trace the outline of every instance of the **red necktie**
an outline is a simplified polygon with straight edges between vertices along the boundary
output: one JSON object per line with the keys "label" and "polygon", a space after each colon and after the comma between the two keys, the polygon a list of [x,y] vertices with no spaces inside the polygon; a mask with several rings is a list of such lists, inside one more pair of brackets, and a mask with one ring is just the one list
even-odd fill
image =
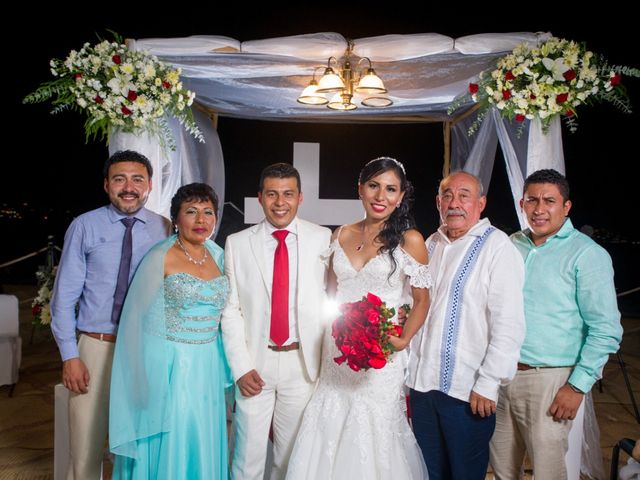
{"label": "red necktie", "polygon": [[275,251],[274,260],[272,291],[272,303],[270,333],[270,337],[274,343],[280,346],[289,338],[289,324],[288,319],[289,303],[288,299],[289,295],[289,264],[288,251],[285,240],[289,232],[286,230],[278,230],[273,232],[273,236],[278,240],[278,245]]}

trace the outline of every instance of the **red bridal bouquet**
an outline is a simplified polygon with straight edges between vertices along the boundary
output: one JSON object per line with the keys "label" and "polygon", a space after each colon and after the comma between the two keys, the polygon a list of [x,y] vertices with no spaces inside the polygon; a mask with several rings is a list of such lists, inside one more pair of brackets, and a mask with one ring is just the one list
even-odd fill
{"label": "red bridal bouquet", "polygon": [[332,324],[332,335],[335,339],[336,344],[342,355],[333,359],[339,365],[346,361],[349,367],[355,371],[366,370],[370,368],[379,369],[383,368],[394,349],[388,341],[388,335],[399,336],[402,332],[402,326],[394,324],[389,320],[395,315],[395,308],[388,308],[380,298],[369,293],[361,300],[356,302],[341,304],[340,309],[342,313]]}

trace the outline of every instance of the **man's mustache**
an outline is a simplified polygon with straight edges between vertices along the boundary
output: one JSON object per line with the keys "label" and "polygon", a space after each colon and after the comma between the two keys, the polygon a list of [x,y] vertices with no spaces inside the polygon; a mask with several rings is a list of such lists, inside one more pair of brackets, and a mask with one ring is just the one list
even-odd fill
{"label": "man's mustache", "polygon": [[461,215],[465,217],[466,217],[466,212],[462,209],[457,208],[453,209],[448,209],[446,212],[446,216],[453,215]]}
{"label": "man's mustache", "polygon": [[118,194],[119,199],[126,195],[131,196],[135,196],[135,198],[139,198],[139,194],[136,192],[123,191]]}

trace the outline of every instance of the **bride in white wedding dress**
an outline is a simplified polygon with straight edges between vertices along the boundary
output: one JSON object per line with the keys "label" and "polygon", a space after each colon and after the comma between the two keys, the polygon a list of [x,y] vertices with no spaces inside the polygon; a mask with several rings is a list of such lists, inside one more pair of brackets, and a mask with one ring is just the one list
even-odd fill
{"label": "bride in white wedding dress", "polygon": [[381,157],[366,164],[360,174],[358,190],[366,213],[364,221],[341,227],[335,232],[327,255],[331,266],[330,290],[338,303],[359,301],[369,292],[378,296],[390,307],[397,308],[405,303],[413,303],[401,337],[391,337],[390,341],[396,350],[384,368],[355,372],[346,363],[339,365],[332,360],[340,355],[328,327],[324,337],[322,365],[318,386],[306,409],[290,460],[286,479],[348,480],[369,479],[423,480],[429,476],[420,450],[407,420],[404,387],[406,356],[404,349],[424,321],[429,305],[428,288],[431,284],[427,263],[427,254],[423,237],[414,227],[414,222],[409,212],[412,190],[401,163],[391,158]]}

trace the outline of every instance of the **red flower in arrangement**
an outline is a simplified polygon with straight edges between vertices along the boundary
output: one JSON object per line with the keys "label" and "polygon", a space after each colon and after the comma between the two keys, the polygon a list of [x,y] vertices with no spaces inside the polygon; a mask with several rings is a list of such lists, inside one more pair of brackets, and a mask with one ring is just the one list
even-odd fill
{"label": "red flower in arrangement", "polygon": [[349,367],[355,371],[366,370],[370,368],[380,369],[385,366],[393,350],[388,340],[389,335],[399,336],[402,332],[402,326],[394,324],[389,320],[395,315],[395,309],[387,307],[380,298],[369,292],[361,301],[346,303],[340,306],[342,314],[335,320],[332,326],[332,335],[341,354],[333,360],[340,365],[346,361]]}

